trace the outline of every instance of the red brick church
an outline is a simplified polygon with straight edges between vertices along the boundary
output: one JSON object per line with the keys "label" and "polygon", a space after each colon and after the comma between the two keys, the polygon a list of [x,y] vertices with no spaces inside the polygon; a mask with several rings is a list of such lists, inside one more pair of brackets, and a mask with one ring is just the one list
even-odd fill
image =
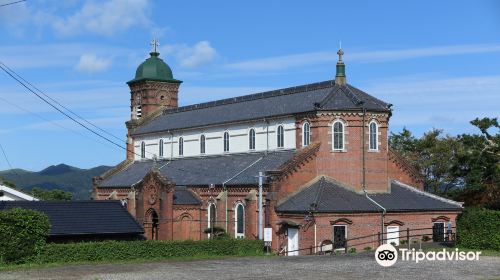
{"label": "red brick church", "polygon": [[436,227],[444,233],[445,223],[454,222],[462,208],[461,204],[424,192],[421,177],[403,159],[388,147],[389,120],[392,114],[391,105],[374,97],[347,83],[341,49],[334,79],[211,102],[179,107],[178,103],[181,81],[174,78],[171,70],[154,48],[150,55],[137,69],[134,79],[128,82],[130,88],[131,118],[126,123],[128,131],[126,160],[94,180],[93,198],[121,200],[128,210],[144,228],[147,239],[169,240],[204,239],[211,237],[205,230],[215,226],[222,228],[233,237],[254,239],[259,237],[258,174],[264,171],[263,190],[263,227],[271,227],[273,234],[272,248],[276,252],[321,245],[325,240],[337,242],[358,236],[384,232],[386,237],[399,242],[399,230],[410,228]]}

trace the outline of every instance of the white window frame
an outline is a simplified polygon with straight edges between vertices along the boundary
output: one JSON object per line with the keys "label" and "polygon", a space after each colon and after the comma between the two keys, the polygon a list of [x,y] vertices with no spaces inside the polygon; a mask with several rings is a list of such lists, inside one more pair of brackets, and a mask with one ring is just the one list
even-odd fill
{"label": "white window frame", "polygon": [[[208,219],[207,222],[208,228],[214,227],[217,222],[217,205],[213,202],[211,202],[208,204],[207,213],[208,211],[207,215]],[[214,215],[215,213],[214,225],[211,224],[211,211],[210,211],[212,204],[214,207]],[[209,234],[208,234],[209,236],[211,235]]]}
{"label": "white window frame", "polygon": [[200,137],[200,154],[206,154],[206,138],[204,134],[201,134]]}
{"label": "white window frame", "polygon": [[[308,146],[310,143],[310,134],[311,130],[310,127],[310,123],[307,121],[306,120],[302,126],[302,147]],[[308,128],[307,132],[306,130],[306,124]]]}
{"label": "white window frame", "polygon": [[[332,150],[337,151],[344,151],[345,149],[345,128],[346,126],[344,122],[340,120],[337,120],[333,122],[332,127]],[[342,147],[338,148],[335,147],[335,138],[336,134],[340,134],[335,132],[335,126],[338,122],[341,126],[342,130],[341,134],[342,140]]]}
{"label": "white window frame", "polygon": [[[237,203],[234,209],[234,219],[235,225],[234,223],[235,238],[244,238],[245,236],[245,206],[243,205],[244,204],[240,202],[238,203]],[[238,207],[240,206],[242,207],[243,215],[243,231],[242,233],[238,233]]]}
{"label": "white window frame", "polygon": [[[379,132],[378,124],[376,121],[372,120],[369,124],[368,128],[369,136],[369,150],[372,151],[378,151],[378,130]],[[375,146],[373,149],[372,144],[372,128],[371,130],[372,124],[376,125],[375,126]]]}
{"label": "white window frame", "polygon": [[251,128],[248,133],[248,138],[249,150],[254,151],[256,147],[256,133],[254,128]]}
{"label": "white window frame", "polygon": [[[280,149],[284,148],[285,144],[285,130],[283,125],[278,125],[276,129],[276,138],[277,142],[276,144],[278,149]],[[280,135],[280,127],[282,131]]]}
{"label": "white window frame", "polygon": [[[224,153],[228,153],[230,150],[230,136],[228,131],[225,131],[223,135],[223,151]],[[226,138],[227,135],[227,140]]]}

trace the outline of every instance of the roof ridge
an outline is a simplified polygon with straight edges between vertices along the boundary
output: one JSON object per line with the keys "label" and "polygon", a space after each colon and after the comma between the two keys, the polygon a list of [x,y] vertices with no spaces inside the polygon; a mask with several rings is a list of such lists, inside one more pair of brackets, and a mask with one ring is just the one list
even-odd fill
{"label": "roof ridge", "polygon": [[313,90],[321,89],[330,87],[335,86],[334,80],[326,80],[328,81],[319,82],[308,84],[285,88],[262,92],[246,95],[223,99],[201,103],[183,106],[174,108],[170,108],[163,110],[163,115],[174,113],[189,111],[200,109],[209,108],[223,105],[232,104],[254,100],[262,99],[267,98],[278,96],[294,94],[308,91]]}
{"label": "roof ridge", "polygon": [[463,207],[462,203],[449,199],[444,198],[424,191],[419,190],[409,185],[408,185],[396,180],[392,180],[392,182],[396,183],[397,185],[409,190],[417,193],[421,195],[427,196],[447,203],[456,205],[462,207]]}

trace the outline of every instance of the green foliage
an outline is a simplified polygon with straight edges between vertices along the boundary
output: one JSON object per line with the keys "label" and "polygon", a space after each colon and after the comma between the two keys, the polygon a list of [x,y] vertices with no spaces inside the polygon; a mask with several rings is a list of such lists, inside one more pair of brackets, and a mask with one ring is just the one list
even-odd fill
{"label": "green foliage", "polygon": [[500,165],[499,161],[500,149],[500,138],[499,127],[497,119],[485,118],[481,119],[477,118],[470,123],[477,127],[481,134],[464,134],[456,136],[443,135],[442,130],[434,129],[426,133],[420,138],[415,137],[406,129],[399,133],[391,133],[389,140],[391,148],[403,156],[410,165],[419,170],[424,179],[424,185],[426,190],[440,195],[444,195],[456,200],[465,202],[465,206],[474,206],[478,205],[500,210]]}
{"label": "green foliage", "polygon": [[58,189],[46,190],[39,188],[36,187],[31,190],[32,195],[42,200],[59,200],[68,201],[72,199],[72,193],[68,192]]}
{"label": "green foliage", "polygon": [[231,238],[231,236],[225,232],[225,229],[221,227],[215,226],[213,228],[208,228],[204,230],[204,233],[208,234],[212,234],[213,232],[213,239],[224,239]]}
{"label": "green foliage", "polygon": [[368,251],[366,252],[371,251],[372,251],[372,247],[368,246],[366,247],[364,247],[364,251]]}
{"label": "green foliage", "polygon": [[349,253],[353,254],[357,252],[356,248],[353,247],[349,249]]}
{"label": "green foliage", "polygon": [[112,241],[62,244],[47,244],[45,247],[33,262],[40,263],[61,263],[82,262],[105,261],[116,261],[142,259],[163,259],[189,257],[212,256],[248,256],[263,255],[264,242],[258,240],[228,239],[222,240],[184,241]]}
{"label": "green foliage", "polygon": [[427,235],[423,235],[422,237],[422,241],[425,242],[429,241],[432,239]]}
{"label": "green foliage", "polygon": [[459,246],[475,249],[485,249],[500,250],[500,211],[481,208],[471,208],[465,210],[458,218],[457,223],[459,238]]}
{"label": "green foliage", "polygon": [[45,245],[45,241],[50,227],[49,221],[46,215],[36,211],[24,209],[14,208],[9,210],[0,211],[0,249],[0,262],[21,262],[39,253]]}

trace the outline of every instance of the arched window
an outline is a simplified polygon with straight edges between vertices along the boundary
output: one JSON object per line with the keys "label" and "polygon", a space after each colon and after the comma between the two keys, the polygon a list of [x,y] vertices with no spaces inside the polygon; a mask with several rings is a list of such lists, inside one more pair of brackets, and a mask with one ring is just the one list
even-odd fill
{"label": "arched window", "polygon": [[201,135],[200,138],[200,154],[205,154],[205,141],[206,139],[204,135]]}
{"label": "arched window", "polygon": [[141,159],[143,159],[145,158],[145,142],[141,142],[141,155],[140,153]]}
{"label": "arched window", "polygon": [[309,122],[305,122],[303,125],[302,130],[302,146],[308,146],[310,143],[310,126]]}
{"label": "arched window", "polygon": [[244,208],[243,204],[239,203],[238,203],[235,208],[235,213],[234,217],[235,221],[235,237],[238,238],[244,238],[245,234],[245,215]]}
{"label": "arched window", "polygon": [[229,141],[229,133],[227,132],[225,132],[223,138],[223,148],[224,152],[228,152],[230,147],[229,144],[230,144]]}
{"label": "arched window", "polygon": [[256,133],[255,135],[255,131],[253,128],[249,130],[249,150],[255,150],[255,139]]}
{"label": "arched window", "polygon": [[184,152],[183,145],[183,137],[180,137],[178,141],[178,152],[179,156],[183,156],[183,150]]}
{"label": "arched window", "polygon": [[163,157],[164,155],[164,143],[163,139],[160,139],[159,144],[159,157]]}
{"label": "arched window", "polygon": [[216,225],[215,224],[217,219],[216,218],[216,207],[215,203],[210,203],[208,207],[208,228],[211,228]]}
{"label": "arched window", "polygon": [[372,121],[369,125],[369,149],[372,150],[378,150],[378,127],[376,122],[374,121]]}
{"label": "arched window", "polygon": [[284,130],[283,126],[279,125],[277,129],[277,147],[279,148],[283,148],[284,146]]}
{"label": "arched window", "polygon": [[344,148],[344,124],[340,121],[335,121],[333,125],[333,136],[332,134],[333,139],[332,144],[333,146],[333,150],[343,150]]}

